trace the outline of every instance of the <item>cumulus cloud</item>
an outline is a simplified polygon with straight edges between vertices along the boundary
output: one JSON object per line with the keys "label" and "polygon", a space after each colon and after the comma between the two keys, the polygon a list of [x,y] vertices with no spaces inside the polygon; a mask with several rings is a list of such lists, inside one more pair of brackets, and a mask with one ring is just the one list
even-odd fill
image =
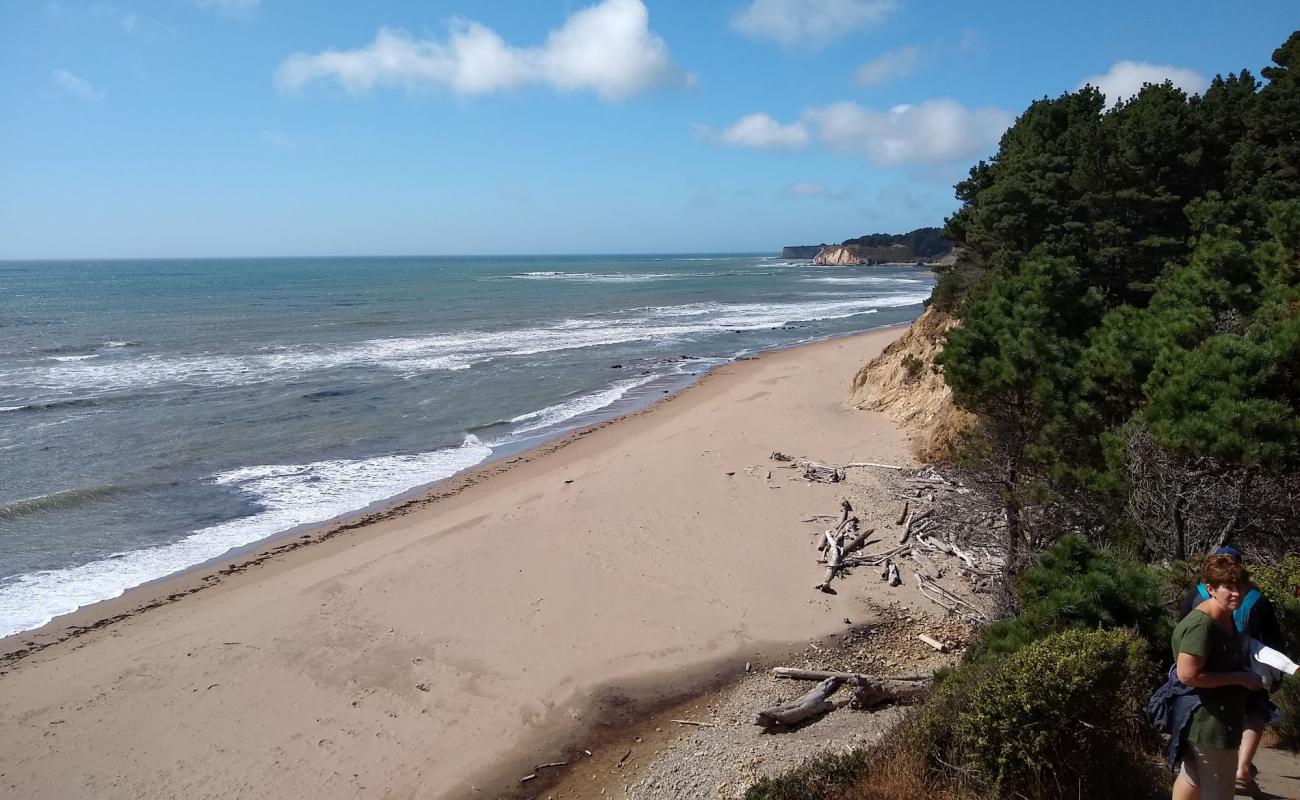
{"label": "cumulus cloud", "polygon": [[876,27],[898,7],[896,0],[752,0],[732,18],[732,28],[750,37],[775,41],[787,47],[819,47],[849,34]]}
{"label": "cumulus cloud", "polygon": [[895,78],[904,77],[914,72],[921,63],[921,48],[914,46],[909,46],[883,53],[859,66],[855,72],[855,80],[862,86],[873,86]]}
{"label": "cumulus cloud", "polygon": [[1136,95],[1145,84],[1160,84],[1167,80],[1177,87],[1190,94],[1199,94],[1209,86],[1209,80],[1196,71],[1178,67],[1125,60],[1116,63],[1105,73],[1089,77],[1080,83],[1077,90],[1091,84],[1105,94],[1108,109]]}
{"label": "cumulus cloud", "polygon": [[913,105],[901,105],[882,111],[849,102],[842,102],[806,111],[803,118],[817,129],[819,138],[836,151],[863,155],[873,163],[885,166],[905,164],[939,164],[986,154],[1013,121],[1012,115],[997,108],[967,108],[949,99],[936,99]]}
{"label": "cumulus cloud", "polygon": [[784,125],[766,114],[757,113],[745,116],[732,125],[720,131],[704,126],[697,126],[697,133],[701,139],[721,144],[760,149],[798,149],[807,145],[810,140],[809,132],[801,122]]}
{"label": "cumulus cloud", "polygon": [[90,102],[102,102],[106,96],[105,92],[94,89],[89,82],[65,69],[60,69],[52,72],[52,79],[56,84],[69,93],[83,100]]}
{"label": "cumulus cloud", "polygon": [[993,108],[967,108],[949,99],[937,99],[910,105],[901,105],[882,111],[850,102],[842,102],[805,110],[798,121],[784,124],[764,114],[751,114],[720,133],[702,127],[703,138],[723,144],[755,148],[803,147],[815,139],[836,152],[862,156],[872,163],[884,166],[944,164],[986,154],[1013,120],[1013,116],[1004,110]]}
{"label": "cumulus cloud", "polygon": [[834,192],[823,184],[812,181],[798,181],[787,187],[782,194],[794,198],[816,198],[834,201],[845,201],[854,199],[856,195],[850,191]]}
{"label": "cumulus cloud", "polygon": [[250,14],[258,8],[261,0],[194,0],[195,5],[201,8],[212,10],[227,16],[244,16]]}
{"label": "cumulus cloud", "polygon": [[606,0],[572,14],[562,26],[550,32],[543,46],[527,48],[512,46],[490,28],[470,20],[452,20],[446,41],[416,39],[399,30],[382,28],[368,46],[353,50],[293,54],[280,65],[275,79],[281,90],[294,90],[318,80],[334,80],[350,92],[365,92],[377,86],[446,88],[463,95],[475,95],[539,84],[566,91],[591,90],[607,100],[619,100],[652,88],[693,85],[696,79],[673,64],[666,43],[648,29],[649,14],[642,0]]}

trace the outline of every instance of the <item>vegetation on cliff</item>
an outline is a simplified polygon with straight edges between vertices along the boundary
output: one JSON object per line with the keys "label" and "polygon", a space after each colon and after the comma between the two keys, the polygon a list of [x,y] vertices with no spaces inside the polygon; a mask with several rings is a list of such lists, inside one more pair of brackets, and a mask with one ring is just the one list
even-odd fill
{"label": "vegetation on cliff", "polygon": [[1104,97],[1091,87],[1031,104],[1004,136],[996,156],[975,166],[956,190],[964,205],[947,221],[946,234],[964,250],[956,264],[943,270],[931,304],[959,318],[938,361],[959,405],[980,417],[968,451],[1002,496],[1010,523],[1008,541],[1026,556],[1067,529],[1082,530],[1095,541],[1123,545],[1143,557],[1183,558],[1231,540],[1259,552],[1284,550],[1296,531],[1296,468],[1300,463],[1300,133],[1300,41],[1299,31],[1275,52],[1263,86],[1247,71],[1215,79],[1202,97],[1189,97],[1170,84],[1151,86],[1106,112]]}
{"label": "vegetation on cliff", "polygon": [[[1276,606],[1293,650],[1300,647],[1300,541],[1300,85],[1299,30],[1273,53],[1262,82],[1246,70],[1216,78],[1202,96],[1189,97],[1171,84],[1153,85],[1107,110],[1106,98],[1091,87],[1031,104],[1003,136],[996,156],[975,166],[956,189],[962,204],[944,229],[961,256],[941,271],[929,312],[950,316],[943,352],[932,357],[956,403],[976,420],[958,448],[957,463],[1003,507],[1010,576],[1006,618],[990,627],[899,734],[860,760],[839,759],[830,781],[808,774],[809,795],[789,786],[756,786],[754,797],[1168,797],[1139,708],[1167,664],[1171,615],[1200,555],[1226,542],[1244,547],[1260,585]],[[1273,698],[1300,719],[1300,693],[1293,678]],[[1276,729],[1284,744],[1300,745],[1295,723]],[[910,371],[901,352],[894,370],[902,383]]]}
{"label": "vegetation on cliff", "polygon": [[783,258],[812,258],[828,248],[843,248],[864,263],[891,263],[921,261],[931,262],[952,252],[953,245],[944,238],[943,229],[935,227],[924,227],[902,234],[875,233],[845,240],[837,245],[808,245],[788,246],[783,249]]}

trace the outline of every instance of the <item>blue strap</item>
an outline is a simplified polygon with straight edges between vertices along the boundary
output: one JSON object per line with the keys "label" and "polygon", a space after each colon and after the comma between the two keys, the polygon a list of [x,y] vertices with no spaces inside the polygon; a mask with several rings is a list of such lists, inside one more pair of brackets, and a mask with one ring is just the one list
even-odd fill
{"label": "blue strap", "polygon": [[1210,600],[1210,594],[1207,586],[1203,583],[1197,585],[1197,589],[1200,595],[1203,600]]}
{"label": "blue strap", "polygon": [[1250,588],[1243,598],[1240,606],[1233,614],[1235,625],[1239,633],[1244,634],[1246,632],[1250,616],[1254,606],[1262,595],[1258,588]]}

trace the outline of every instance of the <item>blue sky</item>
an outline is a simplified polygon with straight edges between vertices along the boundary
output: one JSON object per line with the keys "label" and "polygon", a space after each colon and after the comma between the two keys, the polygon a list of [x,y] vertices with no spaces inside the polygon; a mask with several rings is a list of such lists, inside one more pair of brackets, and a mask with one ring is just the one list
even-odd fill
{"label": "blue sky", "polygon": [[553,0],[326,3],[297,0],[169,0],[97,2],[0,0],[0,258],[759,251],[939,223],[955,206],[951,186],[975,160],[994,151],[998,134],[1029,101],[1095,81],[1117,95],[1166,77],[1195,92],[1215,73],[1262,66],[1300,21],[1294,0],[1261,0],[1242,6],[1196,0],[1138,3],[922,2],[918,0]]}

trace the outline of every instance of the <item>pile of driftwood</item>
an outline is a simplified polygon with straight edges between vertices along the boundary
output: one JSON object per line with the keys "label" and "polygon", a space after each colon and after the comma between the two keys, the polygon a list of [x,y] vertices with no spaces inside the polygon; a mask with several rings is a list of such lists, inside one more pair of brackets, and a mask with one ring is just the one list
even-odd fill
{"label": "pile of driftwood", "polygon": [[804,479],[812,482],[829,483],[839,483],[845,480],[845,472],[843,468],[838,468],[809,461],[800,460],[775,450],[770,456],[771,460],[787,463],[792,468],[802,468],[802,475]]}
{"label": "pile of driftwood", "polygon": [[[815,680],[819,682],[810,692],[796,699],[759,710],[755,715],[754,724],[768,730],[791,727],[831,710],[847,706],[858,708],[871,708],[885,702],[895,702],[915,699],[925,694],[930,689],[931,679],[929,675],[878,676],[855,673],[831,672],[778,667],[773,670],[775,677],[799,680]],[[831,699],[840,687],[847,685],[854,689],[851,696],[837,700]]]}
{"label": "pile of driftwood", "polygon": [[897,482],[891,491],[904,502],[894,525],[899,528],[897,543],[882,551],[868,554],[859,551],[881,540],[871,538],[877,528],[860,529],[861,523],[848,500],[841,500],[840,515],[817,515],[804,522],[837,522],[817,535],[817,544],[824,570],[822,580],[813,588],[833,594],[832,581],[847,569],[862,566],[878,568],[880,577],[892,587],[902,584],[904,566],[913,571],[921,595],[974,625],[989,621],[982,610],[937,583],[951,568],[967,579],[975,592],[987,590],[998,577],[1005,563],[996,544],[999,525],[1006,523],[975,507],[971,490],[931,466],[915,472],[897,466],[872,462],[854,463],[837,468],[809,462],[801,462],[776,451],[771,458],[804,467],[807,479],[833,483],[841,481],[847,468],[877,468],[898,472]]}

